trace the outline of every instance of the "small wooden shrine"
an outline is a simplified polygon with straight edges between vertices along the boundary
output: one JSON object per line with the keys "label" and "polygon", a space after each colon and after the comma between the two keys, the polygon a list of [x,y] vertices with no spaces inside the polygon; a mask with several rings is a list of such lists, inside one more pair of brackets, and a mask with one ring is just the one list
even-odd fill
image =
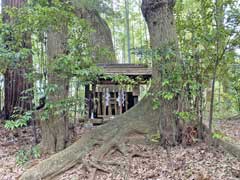
{"label": "small wooden shrine", "polygon": [[[140,64],[98,64],[98,66],[103,68],[104,74],[103,76],[98,78],[98,79],[95,83],[91,85],[87,85],[85,88],[85,94],[87,110],[87,114],[88,118],[93,119],[103,119],[109,117],[115,116],[121,114],[125,112],[131,108],[138,102],[140,93],[140,84],[146,84],[147,80],[151,79],[152,73],[152,68],[147,67],[146,65]],[[124,84],[124,86],[117,83],[110,78],[115,75],[123,75],[127,76],[132,79],[141,79],[137,84],[133,85]],[[110,75],[108,79],[105,75]]]}

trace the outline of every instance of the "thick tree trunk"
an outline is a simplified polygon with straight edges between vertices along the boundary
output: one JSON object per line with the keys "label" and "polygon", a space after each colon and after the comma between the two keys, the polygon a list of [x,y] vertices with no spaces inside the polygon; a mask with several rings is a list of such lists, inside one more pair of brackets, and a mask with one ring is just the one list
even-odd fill
{"label": "thick tree trunk", "polygon": [[[32,66],[32,57],[29,57],[26,61],[26,63],[21,65],[18,67],[9,67],[6,71],[4,75],[5,100],[4,103],[4,115],[6,119],[9,119],[13,113],[15,108],[17,108],[19,113],[23,113],[23,112],[31,109],[32,107],[32,97],[33,99],[32,93],[29,93],[23,92],[33,87],[33,83],[27,80],[27,73],[31,70]],[[15,7],[20,8],[26,0],[3,0],[2,3],[2,7]],[[23,40],[23,47],[26,48],[31,48],[31,36],[26,32],[24,36],[25,36]],[[3,22],[6,23],[10,23],[10,19],[8,15],[3,11]]]}
{"label": "thick tree trunk", "polygon": [[[41,146],[44,152],[56,152],[61,150],[65,148],[68,141],[68,120],[67,113],[60,107],[55,107],[50,110],[48,120],[41,120],[42,137]],[[54,66],[54,62],[57,57],[66,53],[67,35],[67,30],[65,26],[60,32],[56,32],[51,30],[47,33],[47,53],[49,61],[49,64]],[[68,97],[68,92],[69,80],[62,75],[57,73],[53,71],[49,71],[48,78],[48,82],[50,86],[54,86],[57,88],[48,95],[48,101],[54,105],[52,106],[56,106],[56,103],[60,103],[60,102]]]}
{"label": "thick tree trunk", "polygon": [[[151,48],[154,50],[160,49],[165,46],[174,46],[176,56],[178,56],[178,45],[175,23],[173,12],[173,8],[175,4],[175,0],[143,0],[142,7],[143,16],[144,16],[147,23],[150,35],[150,40]],[[179,139],[180,134],[180,128],[178,120],[176,114],[175,114],[178,110],[178,98],[180,98],[176,96],[171,100],[167,100],[160,97],[160,120],[159,124],[160,128],[160,135],[162,144],[173,145],[177,144]],[[153,61],[153,76],[154,84],[152,88],[153,93],[157,93],[161,91],[165,91],[161,84],[169,74],[173,73],[174,67],[174,63],[172,63],[172,67],[165,68],[163,63],[167,63],[170,64],[169,60],[165,60],[165,57],[161,57],[164,59],[160,61],[158,60]],[[170,61],[178,63],[177,58]],[[159,69],[162,67],[164,70]]]}
{"label": "thick tree trunk", "polygon": [[[124,148],[120,146],[124,143],[124,137],[133,134],[138,134],[147,135],[150,137],[158,131],[159,118],[161,114],[161,128],[165,127],[170,132],[163,131],[161,138],[164,138],[172,144],[176,143],[176,138],[177,134],[176,130],[178,125],[174,114],[177,109],[177,100],[166,101],[162,100],[161,103],[161,110],[153,110],[152,104],[153,100],[152,96],[143,98],[139,103],[124,114],[116,118],[108,123],[85,134],[76,142],[68,148],[60,152],[41,162],[24,173],[20,178],[20,180],[28,180],[53,179],[56,175],[69,169],[80,162],[86,165],[90,164],[91,162],[84,162],[84,158],[90,151],[92,155],[89,161],[93,161],[92,167],[101,168],[101,159],[108,153],[111,148],[119,149],[124,154]],[[172,41],[177,42],[172,11],[172,9],[174,2],[170,0],[143,0],[143,12],[148,24],[152,43],[151,44],[154,49],[160,48],[160,44],[164,44]],[[152,93],[162,89],[159,78],[162,75],[158,73],[158,69],[154,67],[153,84],[151,89]],[[239,156],[239,151],[238,147],[234,147],[234,151],[233,154]],[[94,180],[96,169],[91,174],[90,178]],[[159,65],[156,61],[155,66]]]}
{"label": "thick tree trunk", "polygon": [[81,18],[85,19],[90,25],[92,29],[92,31],[90,35],[90,44],[93,48],[93,53],[94,59],[96,63],[116,63],[116,58],[113,44],[111,31],[108,25],[104,19],[102,18],[96,10],[89,10],[85,8],[80,8],[82,9],[76,9],[76,15]]}
{"label": "thick tree trunk", "polygon": [[[5,92],[4,109],[5,119],[9,119],[14,112],[14,109],[17,108],[17,113],[22,113],[32,108],[32,94],[23,92],[33,87],[33,84],[26,79],[27,72],[25,68],[17,68],[19,69],[12,68],[8,68],[4,74],[4,84]],[[25,96],[26,97],[28,98],[26,100]]]}
{"label": "thick tree trunk", "polygon": [[52,156],[48,159],[43,161],[30,169],[21,176],[20,180],[30,180],[34,179],[38,180],[43,179],[51,179],[60,173],[65,171],[69,169],[78,163],[84,163],[83,158],[91,151],[93,151],[96,145],[100,145],[100,146],[93,155],[99,160],[99,155],[104,156],[113,148],[117,148],[121,149],[122,145],[124,148],[125,137],[132,134],[138,134],[151,136],[156,134],[158,127],[159,112],[153,110],[152,105],[152,98],[143,98],[143,100],[120,117],[117,117],[112,121],[83,135],[80,139],[69,147],[62,151]]}
{"label": "thick tree trunk", "polygon": [[[21,176],[20,180],[43,179],[51,179],[58,174],[72,167],[78,163],[84,163],[83,158],[91,151],[95,149],[93,156],[98,160],[105,156],[113,146],[119,150],[124,143],[125,142],[125,137],[131,134],[139,134],[151,136],[156,134],[158,130],[159,120],[161,114],[161,129],[166,128],[161,134],[161,138],[168,141],[171,145],[176,143],[178,134],[178,124],[174,113],[177,109],[177,100],[166,101],[168,100],[162,100],[161,105],[161,109],[154,110],[152,106],[153,100],[153,96],[143,98],[138,104],[122,115],[116,118],[108,123],[85,134],[76,142],[68,148],[54,155],[35,166],[30,169]],[[165,4],[163,1],[147,0],[143,0],[143,12],[149,26],[152,44],[152,48],[157,49],[162,44],[174,41],[177,44],[177,40],[172,11],[173,4],[169,3]],[[154,63],[153,84],[151,90],[154,93],[158,92],[161,87],[159,78],[160,74],[158,69],[155,67],[160,64]],[[97,145],[101,146],[98,148],[93,148]],[[94,171],[91,177],[94,177]]]}

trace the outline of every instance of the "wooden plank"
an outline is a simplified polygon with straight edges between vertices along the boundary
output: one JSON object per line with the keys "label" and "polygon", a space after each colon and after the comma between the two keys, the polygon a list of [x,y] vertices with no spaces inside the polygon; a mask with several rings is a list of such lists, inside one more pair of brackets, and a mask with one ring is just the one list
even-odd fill
{"label": "wooden plank", "polygon": [[91,121],[93,125],[99,125],[103,124],[103,118],[94,118],[96,119],[92,119]]}
{"label": "wooden plank", "polygon": [[120,67],[127,67],[125,66],[130,67],[128,66],[133,67],[147,67],[147,65],[145,64],[139,64],[125,63],[120,63],[122,64],[116,63],[98,63],[97,66],[108,67],[117,67],[115,66]]}
{"label": "wooden plank", "polygon": [[[104,88],[108,88],[109,90],[109,92],[114,92],[112,91],[120,87],[118,86],[120,85],[116,85],[111,82],[113,81],[107,81],[106,84],[98,84],[97,86],[97,90],[98,92],[102,92],[103,87]],[[102,81],[102,83],[105,83],[105,81]]]}
{"label": "wooden plank", "polygon": [[133,96],[139,96],[140,94],[140,87],[141,86],[137,85],[133,87],[133,91],[131,92],[133,92]]}
{"label": "wooden plank", "polygon": [[106,88],[106,96],[108,96],[108,104],[106,105],[108,110],[108,116],[111,116],[112,115],[111,102],[111,96],[110,89],[108,88]]}
{"label": "wooden plank", "polygon": [[126,91],[126,99],[125,103],[126,101],[125,105],[126,107],[125,108],[127,112],[128,110],[128,93]]}
{"label": "wooden plank", "polygon": [[119,109],[121,115],[123,113],[123,109],[122,104],[121,102]]}
{"label": "wooden plank", "polygon": [[121,115],[123,113],[122,100],[122,96],[121,91],[120,89],[118,94],[120,97],[120,104],[119,109]]}
{"label": "wooden plank", "polygon": [[107,89],[103,88],[102,91],[103,91],[102,102],[103,112],[103,116],[106,116],[106,103],[105,99],[106,91],[105,90]]}
{"label": "wooden plank", "polygon": [[85,85],[85,109],[86,111],[84,112],[87,112],[86,117],[87,119],[90,118],[91,113],[90,110],[90,101],[89,97],[90,97],[89,85]]}
{"label": "wooden plank", "polygon": [[97,115],[100,115],[101,113],[101,107],[100,103],[101,105],[101,100],[100,96],[101,96],[100,92],[97,92],[97,101],[98,99],[97,103],[98,101],[97,106]]}
{"label": "wooden plank", "polygon": [[111,116],[112,116],[112,112],[111,103],[109,103],[108,108],[108,115]]}
{"label": "wooden plank", "polygon": [[106,75],[107,74],[117,74],[134,75],[147,75],[151,76],[152,74],[152,68],[147,66],[148,65],[140,64],[98,64],[99,67],[102,67]]}
{"label": "wooden plank", "polygon": [[95,96],[96,88],[96,84],[93,84],[92,87],[92,109],[93,117],[96,112],[97,114],[96,110],[97,112],[96,105],[96,100],[95,98],[96,94]]}
{"label": "wooden plank", "polygon": [[115,89],[114,96],[114,101],[115,115],[119,114],[118,113],[118,109],[117,98],[117,93]]}

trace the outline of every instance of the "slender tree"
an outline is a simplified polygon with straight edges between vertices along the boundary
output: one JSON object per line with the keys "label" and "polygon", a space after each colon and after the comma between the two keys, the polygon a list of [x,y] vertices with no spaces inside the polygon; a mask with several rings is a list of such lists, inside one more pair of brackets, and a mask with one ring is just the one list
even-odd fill
{"label": "slender tree", "polygon": [[223,36],[220,34],[224,32],[224,27],[223,23],[224,19],[224,6],[223,8],[224,2],[221,0],[215,0],[214,6],[215,6],[214,18],[216,27],[215,28],[216,38],[215,36],[216,42],[215,47],[216,51],[215,54],[213,72],[212,76],[211,91],[211,98],[209,114],[209,131],[212,132],[212,124],[214,107],[215,85],[217,78],[217,73],[218,67],[221,61],[223,60],[226,49],[224,46],[223,38],[225,40]]}
{"label": "slender tree", "polygon": [[128,60],[128,63],[131,63],[131,43],[130,30],[129,15],[129,4],[128,0],[125,0],[125,11],[126,27],[127,43]]}

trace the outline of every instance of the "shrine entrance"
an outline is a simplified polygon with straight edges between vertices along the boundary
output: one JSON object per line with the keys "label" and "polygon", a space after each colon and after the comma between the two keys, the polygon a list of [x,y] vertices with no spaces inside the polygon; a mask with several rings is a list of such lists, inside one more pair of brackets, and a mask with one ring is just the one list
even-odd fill
{"label": "shrine entrance", "polygon": [[[127,111],[131,108],[138,103],[142,90],[144,86],[151,77],[152,73],[152,69],[144,65],[132,64],[101,64],[97,65],[103,68],[105,75],[110,75],[107,79],[100,76],[96,83],[89,85],[85,86],[85,93],[87,114],[87,118],[94,120],[97,120],[97,122],[101,123],[105,120],[121,114]],[[124,75],[129,77],[129,78],[134,80],[138,79],[138,83],[133,85],[127,84],[119,84],[115,82],[111,79],[111,75]]]}

